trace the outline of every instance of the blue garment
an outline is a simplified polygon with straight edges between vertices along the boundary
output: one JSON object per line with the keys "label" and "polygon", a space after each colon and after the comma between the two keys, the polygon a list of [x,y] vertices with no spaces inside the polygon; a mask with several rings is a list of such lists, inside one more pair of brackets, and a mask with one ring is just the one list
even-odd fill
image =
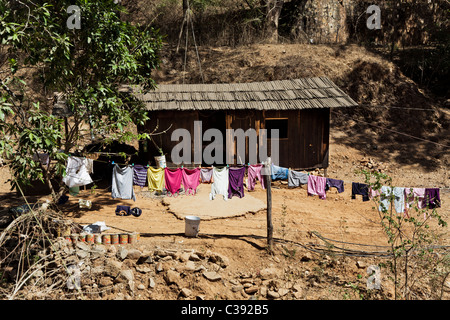
{"label": "blue garment", "polygon": [[277,166],[272,164],[271,170],[272,168],[271,179],[274,180],[286,180],[288,179],[289,169],[287,168]]}
{"label": "blue garment", "polygon": [[115,212],[116,215],[121,215],[119,216],[125,215],[127,215],[125,216],[131,215],[131,210],[130,206],[122,205],[117,205]]}
{"label": "blue garment", "polygon": [[352,182],[352,192],[351,197],[352,199],[356,199],[356,195],[362,195],[362,200],[365,201],[369,201],[369,195],[368,191],[369,189],[369,185],[362,183]]}

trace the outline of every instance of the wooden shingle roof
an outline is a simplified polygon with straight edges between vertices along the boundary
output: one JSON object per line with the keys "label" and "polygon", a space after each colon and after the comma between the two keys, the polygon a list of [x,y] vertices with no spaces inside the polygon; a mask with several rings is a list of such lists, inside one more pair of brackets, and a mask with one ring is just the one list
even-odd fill
{"label": "wooden shingle roof", "polygon": [[157,89],[143,94],[134,89],[135,96],[146,104],[146,109],[151,111],[162,110],[237,110],[241,109],[268,110],[282,110],[349,107],[357,106],[357,103],[326,77],[317,77],[289,80],[281,80],[265,82],[218,84],[164,84],[158,85]]}

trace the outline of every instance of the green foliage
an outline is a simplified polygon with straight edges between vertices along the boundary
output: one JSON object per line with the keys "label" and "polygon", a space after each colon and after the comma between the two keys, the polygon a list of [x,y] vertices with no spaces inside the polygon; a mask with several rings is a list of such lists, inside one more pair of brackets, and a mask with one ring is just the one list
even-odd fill
{"label": "green foliage", "polygon": [[[125,9],[111,0],[94,1],[86,0],[71,1],[67,0],[35,0],[12,1],[0,0],[0,43],[8,49],[8,60],[0,63],[8,63],[10,72],[1,80],[0,95],[0,129],[3,135],[9,135],[12,139],[6,142],[1,138],[0,152],[15,150],[13,170],[20,184],[33,178],[49,180],[53,175],[60,176],[64,171],[64,162],[71,150],[80,143],[83,125],[90,125],[93,132],[101,131],[111,139],[116,139],[121,142],[148,137],[134,135],[130,129],[130,124],[142,124],[149,119],[143,105],[133,97],[120,91],[120,85],[139,85],[140,90],[145,91],[153,89],[156,85],[150,74],[159,64],[159,51],[162,45],[162,39],[157,30],[150,27],[145,28],[122,21],[121,16]],[[73,125],[68,132],[63,132],[60,120],[51,115],[48,106],[40,108],[33,97],[18,99],[14,92],[27,93],[26,85],[16,74],[21,68],[32,68],[39,69],[42,83],[47,92],[63,92],[70,112]],[[59,162],[47,172],[29,160],[38,151],[48,153]],[[71,15],[66,9],[71,5],[77,5],[81,10],[81,29],[69,29],[66,22]],[[6,114],[15,122],[15,127],[9,124]],[[54,150],[63,149],[63,154]]]}

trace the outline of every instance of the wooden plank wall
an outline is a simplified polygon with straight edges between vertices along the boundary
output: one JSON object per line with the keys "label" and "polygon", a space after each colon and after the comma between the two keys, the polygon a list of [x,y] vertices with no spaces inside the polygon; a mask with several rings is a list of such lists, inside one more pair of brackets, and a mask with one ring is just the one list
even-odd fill
{"label": "wooden plank wall", "polygon": [[[301,170],[301,169],[324,168],[328,167],[329,133],[330,117],[330,113],[329,109],[306,109],[302,110],[278,110],[264,111],[261,123],[261,128],[264,128],[264,119],[283,118],[288,118],[288,139],[280,139],[279,144],[279,165],[285,167]],[[269,139],[268,144],[271,151],[271,144]]]}
{"label": "wooden plank wall", "polygon": [[[156,135],[153,137],[156,143],[162,147],[166,157],[167,165],[171,167],[171,155],[172,149],[180,142],[176,141],[171,141],[171,136],[174,130],[180,128],[187,129],[191,134],[191,154],[193,160],[194,154],[194,121],[198,120],[198,115],[196,111],[158,111],[149,113],[150,120],[146,123],[145,127],[139,130],[145,129],[147,133],[152,132],[156,127],[158,118],[158,132],[165,130],[171,126],[171,128],[165,133],[160,135]],[[150,140],[147,144],[147,152],[143,152],[140,144],[140,156],[149,161],[151,165],[155,165],[154,156],[159,155],[158,151],[152,142]]]}
{"label": "wooden plank wall", "polygon": [[298,143],[296,147],[296,152],[300,160],[295,164],[300,168],[324,168],[328,167],[329,134],[329,120],[330,114],[329,109],[306,109],[300,111],[300,128]]}
{"label": "wooden plank wall", "polygon": [[[258,137],[261,129],[265,128],[265,119],[276,118],[288,118],[288,138],[279,140],[279,166],[295,169],[328,168],[329,134],[330,109],[306,109],[302,110],[273,110],[267,111],[245,110],[229,110],[216,116],[223,117],[227,128],[235,129],[240,128],[245,131],[250,128],[256,129]],[[180,142],[171,140],[171,133],[178,128],[184,128],[191,132],[191,147],[192,161],[194,154],[194,122],[200,119],[197,111],[159,111],[150,113],[150,120],[145,127],[146,132],[150,132],[156,127],[156,119],[159,119],[159,131],[165,130],[172,124],[171,129],[166,133],[155,137],[157,144],[161,141],[169,164],[171,163],[170,154],[173,147]],[[150,160],[154,164],[153,156],[159,154],[150,141],[147,152],[140,151],[140,156]],[[231,165],[237,163],[236,150],[236,140],[232,145],[228,147],[234,156]],[[246,144],[245,163],[249,162],[249,144],[247,139]],[[226,139],[231,137],[224,136],[224,150],[226,150]],[[269,139],[268,144],[269,155],[270,155],[271,145]],[[208,128],[203,127],[203,132]]]}

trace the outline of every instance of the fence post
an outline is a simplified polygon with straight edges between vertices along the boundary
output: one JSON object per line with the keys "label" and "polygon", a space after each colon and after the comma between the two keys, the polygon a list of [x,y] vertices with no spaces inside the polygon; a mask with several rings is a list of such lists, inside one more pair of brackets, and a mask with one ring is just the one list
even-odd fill
{"label": "fence post", "polygon": [[266,160],[265,165],[265,175],[267,202],[267,241],[269,250],[272,251],[273,249],[273,234],[272,213],[272,203],[271,182],[271,159],[270,157]]}

